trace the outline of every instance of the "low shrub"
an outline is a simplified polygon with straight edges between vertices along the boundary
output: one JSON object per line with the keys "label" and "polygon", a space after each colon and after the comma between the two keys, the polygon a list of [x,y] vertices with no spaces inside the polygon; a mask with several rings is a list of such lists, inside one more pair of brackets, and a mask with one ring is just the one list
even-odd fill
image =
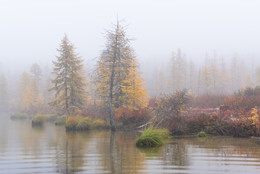
{"label": "low shrub", "polygon": [[207,94],[209,95],[202,95],[194,97],[192,97],[190,102],[189,105],[188,103],[189,107],[205,109],[210,108],[217,108],[221,105],[222,105],[226,97],[225,95]]}
{"label": "low shrub", "polygon": [[33,127],[35,125],[43,125],[43,124],[45,121],[45,117],[43,115],[39,114],[35,115],[32,119],[32,123]]}
{"label": "low shrub", "polygon": [[77,125],[78,123],[78,119],[76,117],[70,116],[66,119],[66,130],[76,130]]}
{"label": "low shrub", "polygon": [[83,131],[84,130],[88,130],[89,129],[91,124],[91,120],[87,117],[81,117],[83,118],[78,118],[78,122],[76,128],[76,130]]}
{"label": "low shrub", "polygon": [[255,88],[247,88],[243,90],[240,90],[233,95],[231,96],[226,97],[226,98],[223,104],[224,104],[224,106],[231,110],[242,111],[240,110],[248,112],[249,111],[256,106],[260,106],[260,88],[258,87]]}
{"label": "low shrub", "polygon": [[56,122],[55,120],[55,125],[65,125],[66,123],[67,116],[65,115],[57,117]]}
{"label": "low shrub", "polygon": [[141,125],[148,121],[150,118],[150,116],[148,110],[145,108],[140,108],[135,110],[131,110],[126,108],[120,108],[116,111],[115,115],[115,119],[121,123],[125,126],[129,126],[131,124],[137,125]]}
{"label": "low shrub", "polygon": [[203,131],[200,131],[197,135],[197,137],[207,137],[207,133]]}
{"label": "low shrub", "polygon": [[105,129],[109,127],[104,120],[98,119],[96,120],[94,120],[92,126],[94,127],[92,128],[99,129]]}
{"label": "low shrub", "polygon": [[23,113],[15,113],[13,114],[12,114],[10,118],[13,120],[21,120],[30,119],[33,117],[31,115]]}
{"label": "low shrub", "polygon": [[157,147],[163,145],[164,141],[163,140],[169,137],[169,131],[165,129],[161,129],[147,128],[142,134],[139,138],[136,139],[136,146],[141,147]]}

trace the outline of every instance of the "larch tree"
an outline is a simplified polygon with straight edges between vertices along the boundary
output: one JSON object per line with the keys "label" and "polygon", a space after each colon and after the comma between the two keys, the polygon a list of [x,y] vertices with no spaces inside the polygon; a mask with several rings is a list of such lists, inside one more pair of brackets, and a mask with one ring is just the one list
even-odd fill
{"label": "larch tree", "polygon": [[170,66],[171,66],[170,69],[171,70],[170,77],[172,85],[172,91],[170,92],[174,93],[176,89],[177,90],[181,90],[185,88],[186,88],[187,72],[187,63],[185,57],[180,49],[178,49],[176,53],[174,51],[172,58]]}
{"label": "larch tree", "polygon": [[[111,130],[115,130],[114,112],[120,107],[122,107],[125,105],[133,107],[137,107],[139,101],[146,97],[146,92],[144,92],[143,84],[142,80],[136,70],[136,61],[133,49],[131,48],[129,39],[126,36],[124,28],[117,21],[117,23],[112,31],[108,31],[106,36],[107,40],[105,49],[102,53],[97,63],[97,67],[96,71],[97,75],[96,83],[97,87],[97,93],[102,102],[105,106],[109,108],[109,116],[110,120]],[[137,93],[140,94],[139,98],[136,97]],[[130,99],[130,101],[126,102],[127,99]]]}
{"label": "larch tree", "polygon": [[202,86],[204,87],[206,94],[209,94],[211,91],[213,86],[212,85],[213,83],[211,82],[213,82],[211,74],[209,69],[208,66],[204,66],[202,69],[201,74],[201,78]]}
{"label": "larch tree", "polygon": [[196,82],[196,78],[198,77],[196,77],[198,73],[197,73],[195,65],[193,61],[191,59],[189,62],[188,76],[187,80],[188,78],[188,90],[189,88],[192,94],[196,94],[196,90],[195,90],[197,85]]}
{"label": "larch tree", "polygon": [[33,77],[37,79],[39,81],[40,80],[42,76],[42,72],[41,67],[37,64],[35,63],[31,66],[30,71]]}
{"label": "larch tree", "polygon": [[39,85],[40,87],[40,81],[42,76],[42,72],[41,67],[37,64],[36,63],[32,65],[30,69],[31,75],[31,79],[30,83],[33,94],[34,94],[33,99],[33,105],[39,107],[41,107],[44,102],[44,99],[41,91]]}
{"label": "larch tree", "polygon": [[123,95],[122,97],[123,103],[123,107],[127,108],[131,110],[135,110],[139,108],[143,108],[147,106],[148,102],[148,100],[146,88],[144,88],[145,82],[143,78],[141,76],[137,69],[136,61],[133,59],[129,69],[129,74],[127,75],[125,80],[123,80],[121,86]]}
{"label": "larch tree", "polygon": [[256,77],[256,82],[258,86],[260,83],[260,67],[259,65],[256,69],[255,75]]}
{"label": "larch tree", "polygon": [[254,82],[252,76],[250,72],[247,72],[243,81],[243,85],[242,86],[244,89],[248,87],[253,87],[254,86]]}
{"label": "larch tree", "polygon": [[65,111],[67,115],[72,115],[77,111],[81,110],[84,104],[85,100],[86,91],[85,90],[85,83],[83,73],[83,60],[75,53],[75,49],[73,45],[69,41],[66,35],[65,35],[61,42],[60,48],[56,50],[60,53],[56,56],[57,60],[53,62],[54,66],[53,71],[54,76],[55,74],[55,79],[52,80],[53,87],[49,90],[55,92],[55,96],[54,101],[51,102],[50,105],[55,108],[60,109],[64,113]]}
{"label": "larch tree", "polygon": [[218,91],[222,94],[224,94],[228,93],[229,88],[228,90],[229,75],[225,64],[224,59],[222,59],[221,68],[219,75],[219,81],[220,91]]}
{"label": "larch tree", "polygon": [[8,89],[8,85],[5,75],[2,73],[0,76],[0,111],[2,110],[6,110],[8,107],[9,102]]}
{"label": "larch tree", "polygon": [[20,77],[19,90],[19,102],[18,106],[21,110],[26,111],[30,110],[32,107],[34,99],[35,94],[33,89],[32,88],[31,82],[31,78],[29,74],[27,72],[23,72],[21,78]]}
{"label": "larch tree", "polygon": [[219,81],[219,71],[216,60],[211,60],[210,63],[209,68],[212,81],[212,89],[213,93],[217,93]]}

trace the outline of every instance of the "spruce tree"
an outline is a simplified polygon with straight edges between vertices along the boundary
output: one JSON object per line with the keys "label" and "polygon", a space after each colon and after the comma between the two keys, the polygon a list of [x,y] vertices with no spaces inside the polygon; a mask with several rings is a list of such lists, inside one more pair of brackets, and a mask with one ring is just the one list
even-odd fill
{"label": "spruce tree", "polygon": [[65,35],[60,45],[60,48],[56,50],[60,53],[59,54],[56,61],[53,61],[54,66],[53,71],[54,76],[55,74],[55,79],[52,80],[52,84],[54,85],[50,90],[55,92],[55,100],[50,103],[52,107],[57,108],[69,115],[73,114],[77,111],[81,110],[84,104],[85,90],[85,85],[84,78],[82,70],[83,70],[83,60],[75,53],[75,49],[73,45],[69,41],[66,35]]}

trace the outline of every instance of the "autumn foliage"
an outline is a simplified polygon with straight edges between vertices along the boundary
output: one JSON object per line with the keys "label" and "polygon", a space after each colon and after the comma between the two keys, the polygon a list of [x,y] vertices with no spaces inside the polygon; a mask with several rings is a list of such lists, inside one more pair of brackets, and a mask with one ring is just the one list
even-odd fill
{"label": "autumn foliage", "polygon": [[248,88],[242,91],[238,91],[235,95],[227,97],[224,102],[224,107],[225,105],[228,109],[235,110],[241,110],[248,111],[255,107],[256,106],[260,106],[260,88],[256,87],[257,88]]}
{"label": "autumn foliage", "polygon": [[139,125],[143,124],[149,120],[150,118],[150,116],[147,108],[140,108],[135,110],[131,110],[126,108],[119,108],[115,114],[115,119],[120,122],[124,125],[135,124],[135,125]]}
{"label": "autumn foliage", "polygon": [[200,130],[212,135],[221,135],[239,137],[260,136],[260,123],[259,110],[260,102],[259,104],[260,97],[258,88],[248,88],[238,92],[231,96],[223,96],[213,95],[194,97],[189,97],[182,91],[177,91],[173,96],[163,96],[158,99],[154,99],[151,103],[155,109],[154,110],[155,117],[154,118],[153,123],[162,127],[166,127],[170,130],[172,134],[197,134]]}

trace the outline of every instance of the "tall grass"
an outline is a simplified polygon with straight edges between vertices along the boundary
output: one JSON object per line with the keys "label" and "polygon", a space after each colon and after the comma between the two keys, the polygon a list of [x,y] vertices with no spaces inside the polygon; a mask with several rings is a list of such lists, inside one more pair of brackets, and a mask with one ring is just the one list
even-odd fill
{"label": "tall grass", "polygon": [[109,128],[108,124],[103,120],[98,119],[94,120],[90,118],[86,117],[76,116],[71,116],[67,118],[66,123],[66,130],[79,131],[83,131],[91,129],[104,129]]}
{"label": "tall grass", "polygon": [[168,138],[169,138],[170,135],[168,130],[166,129],[155,129],[151,127],[143,131],[142,135],[136,139],[136,145],[139,147],[156,147],[160,146],[164,144],[164,140]]}

